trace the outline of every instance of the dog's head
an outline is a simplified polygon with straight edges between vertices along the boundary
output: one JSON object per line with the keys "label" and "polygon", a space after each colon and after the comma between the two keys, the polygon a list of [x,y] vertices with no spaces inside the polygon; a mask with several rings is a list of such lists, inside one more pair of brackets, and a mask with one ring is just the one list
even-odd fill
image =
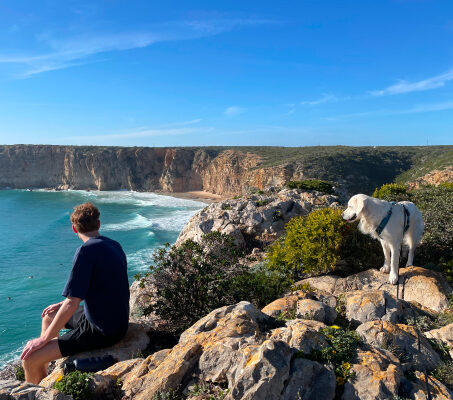
{"label": "dog's head", "polygon": [[349,222],[353,222],[360,218],[361,215],[365,213],[367,205],[369,201],[368,196],[362,194],[358,194],[351,197],[348,203],[348,207],[346,209],[342,214],[342,218]]}

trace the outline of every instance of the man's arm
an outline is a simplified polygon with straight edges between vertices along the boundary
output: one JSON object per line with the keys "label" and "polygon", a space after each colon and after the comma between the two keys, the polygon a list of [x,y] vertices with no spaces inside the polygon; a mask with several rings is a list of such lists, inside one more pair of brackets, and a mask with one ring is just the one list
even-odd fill
{"label": "man's arm", "polygon": [[29,341],[24,348],[21,357],[22,360],[26,359],[30,354],[39,349],[45,346],[52,338],[57,337],[59,332],[66,324],[77,309],[82,299],[74,297],[69,297],[65,300],[64,300],[55,317],[52,322],[46,330],[41,337]]}

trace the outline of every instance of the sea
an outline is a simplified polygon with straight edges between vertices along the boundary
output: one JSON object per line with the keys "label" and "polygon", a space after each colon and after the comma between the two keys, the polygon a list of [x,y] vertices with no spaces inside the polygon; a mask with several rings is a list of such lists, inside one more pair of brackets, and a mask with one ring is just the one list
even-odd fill
{"label": "sea", "polygon": [[127,256],[129,283],[132,283],[136,274],[146,272],[151,264],[154,251],[166,242],[174,243],[185,224],[196,212],[207,205],[203,202],[150,193],[142,193],[126,191],[112,191],[106,192],[94,191],[0,190],[0,369],[7,363],[18,358],[24,345],[30,339],[40,335],[41,312],[48,305],[63,300],[61,293],[72,266],[73,254],[82,243],[71,229],[70,215],[74,206],[87,201],[94,203],[101,211],[101,234],[120,242]]}

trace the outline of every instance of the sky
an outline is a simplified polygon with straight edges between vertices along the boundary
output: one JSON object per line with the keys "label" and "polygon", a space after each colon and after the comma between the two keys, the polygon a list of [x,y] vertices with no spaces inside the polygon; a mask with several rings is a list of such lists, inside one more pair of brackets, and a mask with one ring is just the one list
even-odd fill
{"label": "sky", "polygon": [[146,146],[240,146],[261,145],[284,146],[341,145],[424,145],[453,144],[453,0],[288,0],[242,0],[140,1],[4,0],[0,2],[0,144],[52,144]]}

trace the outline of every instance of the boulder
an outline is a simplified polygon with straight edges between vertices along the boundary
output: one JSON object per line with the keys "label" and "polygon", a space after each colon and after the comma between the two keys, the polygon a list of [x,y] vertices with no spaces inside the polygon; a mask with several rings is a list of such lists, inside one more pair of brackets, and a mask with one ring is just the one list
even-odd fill
{"label": "boulder", "polygon": [[79,353],[73,356],[57,360],[54,370],[45,378],[40,383],[40,385],[48,388],[52,386],[57,378],[63,374],[63,366],[65,362],[69,362],[79,358],[99,357],[107,355],[111,355],[118,361],[122,361],[137,357],[149,344],[149,338],[144,328],[138,324],[134,323],[130,323],[126,336],[119,342],[112,346],[101,349]]}
{"label": "boulder", "polygon": [[360,325],[357,329],[357,333],[370,345],[389,350],[398,355],[401,363],[407,362],[416,369],[421,369],[426,368],[430,371],[440,365],[442,361],[440,357],[432,347],[428,340],[422,335],[417,333],[417,331],[414,327],[402,324],[395,324],[385,321],[371,321]]}
{"label": "boulder", "polygon": [[285,327],[277,328],[271,332],[270,337],[275,340],[280,340],[285,342],[292,348],[297,351],[300,351],[308,356],[313,350],[319,350],[328,345],[323,335],[319,331],[326,326],[324,323],[312,320],[307,320],[295,319],[287,322]]}
{"label": "boulder", "polygon": [[358,290],[382,290],[392,295],[397,298],[410,302],[414,301],[431,310],[436,312],[440,312],[449,308],[448,297],[452,292],[452,289],[445,278],[441,273],[419,267],[411,266],[413,267],[400,268],[399,275],[400,276],[398,285],[390,285],[388,281],[388,274],[372,269],[365,271],[343,278],[332,276],[325,276],[309,278],[296,283],[296,285],[308,284],[317,289],[325,291],[336,296]]}
{"label": "boulder", "polygon": [[306,319],[310,319],[318,321],[323,322],[329,325],[333,324],[337,316],[337,313],[335,309],[321,302],[315,300],[309,299],[298,300],[297,307],[297,314],[299,318]]}
{"label": "boulder", "polygon": [[15,380],[0,380],[0,400],[73,400],[72,396],[65,395],[62,393],[54,389],[46,389],[40,386],[22,382]]}
{"label": "boulder", "polygon": [[296,313],[297,305],[300,300],[308,299],[312,299],[314,297],[311,293],[301,290],[299,290],[274,301],[267,305],[262,309],[262,312],[270,316],[274,317],[285,313],[288,315],[292,312]]}
{"label": "boulder", "polygon": [[325,366],[317,362],[302,358],[296,358],[291,362],[289,378],[283,393],[282,400],[289,400],[297,399],[304,400],[316,400],[320,399],[327,400],[331,400],[335,398],[336,380],[335,374],[332,367]]}
{"label": "boulder", "polygon": [[[429,375],[425,378],[425,374],[415,370],[415,381],[411,381],[407,379],[404,379],[401,386],[405,397],[416,400],[425,400],[429,398],[433,400],[449,400],[453,399],[453,392],[448,389],[445,385],[435,378]],[[428,395],[428,389],[429,390],[430,398]]]}
{"label": "boulder", "polygon": [[392,323],[401,322],[404,316],[411,312],[410,306],[406,302],[397,299],[392,295],[385,291],[379,290],[361,290],[357,291],[349,292],[344,295],[346,310],[346,318],[350,321],[357,323],[362,323],[375,320],[391,321]]}
{"label": "boulder", "polygon": [[435,329],[424,333],[424,334],[427,338],[440,340],[446,345],[449,347],[449,353],[451,358],[453,359],[453,323],[450,324],[445,326],[438,329]]}
{"label": "boulder", "polygon": [[359,350],[355,360],[350,370],[356,374],[355,378],[347,381],[344,385],[344,391],[342,397],[343,400],[386,400],[393,399],[394,394],[398,392],[402,371],[398,364],[398,359],[390,353],[379,349],[371,348],[368,350]]}

